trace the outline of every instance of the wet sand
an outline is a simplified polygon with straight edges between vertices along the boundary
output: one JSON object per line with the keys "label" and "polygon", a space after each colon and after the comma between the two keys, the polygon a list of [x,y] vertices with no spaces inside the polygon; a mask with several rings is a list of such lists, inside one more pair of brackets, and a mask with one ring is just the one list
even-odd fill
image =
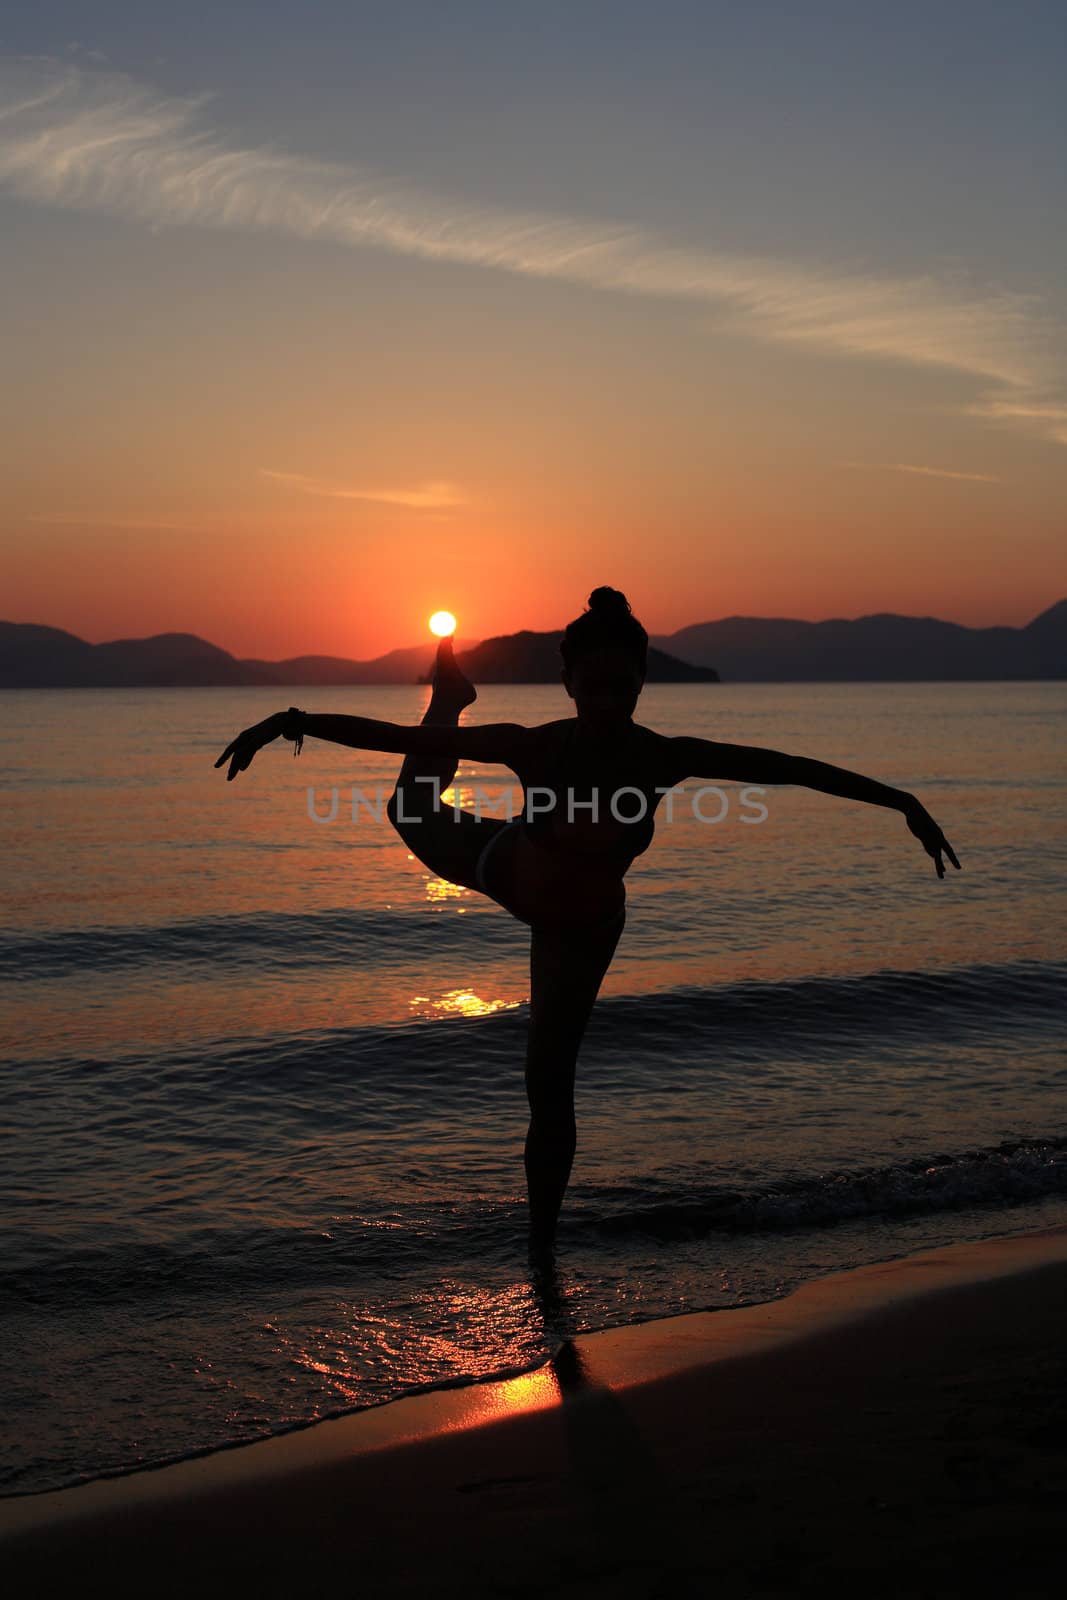
{"label": "wet sand", "polygon": [[13,1596],[71,1592],[181,1595],[218,1584],[238,1595],[505,1596],[609,1597],[835,1594],[914,1596],[1059,1594],[1067,1571],[1067,1232],[1066,1228],[954,1246],[826,1277],[765,1305],[685,1316],[578,1338],[565,1345],[550,1367],[525,1377],[416,1396],[260,1443],[64,1491],[0,1501],[0,1569]]}

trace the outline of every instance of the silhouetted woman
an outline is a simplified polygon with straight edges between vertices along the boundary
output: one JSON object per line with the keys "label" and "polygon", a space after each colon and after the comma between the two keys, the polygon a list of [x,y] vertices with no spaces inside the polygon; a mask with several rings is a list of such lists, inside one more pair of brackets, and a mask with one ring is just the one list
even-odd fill
{"label": "silhouetted woman", "polygon": [[[387,812],[411,853],[439,877],[485,894],[531,928],[531,993],[525,1079],[531,1116],[525,1146],[531,1245],[539,1253],[551,1245],[575,1150],[574,1085],[577,1057],[586,1024],[625,923],[625,872],[652,840],[654,812],[663,794],[687,779],[797,785],[899,811],[944,876],[943,854],[958,869],[959,863],[937,824],[914,796],[848,770],[775,750],[658,734],[632,720],[645,678],[648,638],[622,593],[606,586],[592,592],[587,610],[567,627],[561,641],[562,681],[577,715],[533,727],[504,723],[458,727],[460,712],[477,698],[475,689],[459,670],[448,638],[439,645],[430,703],[421,725],[409,726],[349,715],[313,714],[290,708],[239,734],[214,764],[230,763],[228,780],[247,768],[258,749],[281,734],[301,746],[304,734],[358,749],[403,753],[405,757]],[[509,821],[439,805],[460,760],[500,764],[515,773],[525,790],[521,815]]]}

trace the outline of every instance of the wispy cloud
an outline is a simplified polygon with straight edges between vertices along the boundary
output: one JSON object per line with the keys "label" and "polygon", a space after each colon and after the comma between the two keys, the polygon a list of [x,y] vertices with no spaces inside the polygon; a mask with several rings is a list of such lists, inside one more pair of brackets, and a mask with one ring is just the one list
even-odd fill
{"label": "wispy cloud", "polygon": [[410,488],[371,488],[342,485],[300,474],[262,468],[261,475],[304,493],[332,498],[378,502],[416,509],[440,509],[468,504],[468,497],[454,484],[442,480],[432,481]]}
{"label": "wispy cloud", "polygon": [[268,146],[241,147],[203,125],[202,112],[213,95],[166,96],[117,72],[89,70],[49,58],[17,58],[0,63],[0,185],[32,201],[141,219],[154,228],[178,225],[269,229],[611,290],[701,303],[718,309],[716,325],[765,339],[811,345],[836,352],[954,370],[1000,388],[970,410],[1063,440],[1064,410],[1051,351],[1051,328],[1036,297],[998,288],[975,289],[962,274],[896,276],[863,267],[822,267],[681,247],[641,226],[501,208],[445,197],[360,167],[305,159]]}
{"label": "wispy cloud", "polygon": [[1021,395],[1008,398],[989,396],[967,408],[969,414],[990,418],[996,421],[1015,421],[1034,427],[1047,436],[1067,445],[1067,405],[1057,401],[1040,401]]}
{"label": "wispy cloud", "polygon": [[847,467],[865,470],[888,471],[954,480],[988,483],[1001,483],[1002,479],[992,475],[948,469],[929,466],[899,463],[872,463],[848,461],[841,464]]}

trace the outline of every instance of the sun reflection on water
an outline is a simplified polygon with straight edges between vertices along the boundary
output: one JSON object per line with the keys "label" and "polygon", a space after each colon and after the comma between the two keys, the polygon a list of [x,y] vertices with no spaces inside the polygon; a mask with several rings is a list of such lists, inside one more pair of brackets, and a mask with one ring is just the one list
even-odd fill
{"label": "sun reflection on water", "polygon": [[499,999],[483,999],[470,989],[453,989],[442,993],[437,997],[418,995],[411,999],[410,1005],[418,1016],[435,1017],[455,1015],[470,1016],[481,1016],[506,1009],[517,1009],[522,1001]]}
{"label": "sun reflection on water", "polygon": [[428,877],[426,881],[425,894],[427,901],[434,903],[463,898],[470,895],[470,890],[462,886],[441,878]]}
{"label": "sun reflection on water", "polygon": [[[519,1281],[495,1286],[473,1285],[446,1278],[415,1293],[402,1307],[386,1307],[372,1297],[366,1301],[324,1300],[318,1323],[290,1331],[279,1318],[263,1325],[275,1364],[288,1366],[293,1378],[313,1376],[329,1408],[330,1399],[356,1406],[372,1403],[384,1375],[397,1390],[492,1379],[511,1367],[545,1359],[544,1332],[528,1284]],[[559,1386],[552,1369],[540,1366],[492,1385],[492,1389],[472,1389],[466,1425],[500,1415],[550,1406],[559,1403]]]}

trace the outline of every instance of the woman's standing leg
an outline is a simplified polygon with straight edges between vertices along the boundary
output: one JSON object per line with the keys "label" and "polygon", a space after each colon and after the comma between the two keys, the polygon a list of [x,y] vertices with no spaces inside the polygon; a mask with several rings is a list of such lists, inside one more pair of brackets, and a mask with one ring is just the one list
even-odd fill
{"label": "woman's standing leg", "polygon": [[603,979],[616,950],[625,921],[625,911],[605,931],[563,935],[534,928],[531,940],[531,998],[525,1081],[531,1115],[524,1152],[530,1211],[530,1245],[535,1252],[544,1253],[552,1243],[576,1148],[574,1092],[577,1057],[584,1032]]}

